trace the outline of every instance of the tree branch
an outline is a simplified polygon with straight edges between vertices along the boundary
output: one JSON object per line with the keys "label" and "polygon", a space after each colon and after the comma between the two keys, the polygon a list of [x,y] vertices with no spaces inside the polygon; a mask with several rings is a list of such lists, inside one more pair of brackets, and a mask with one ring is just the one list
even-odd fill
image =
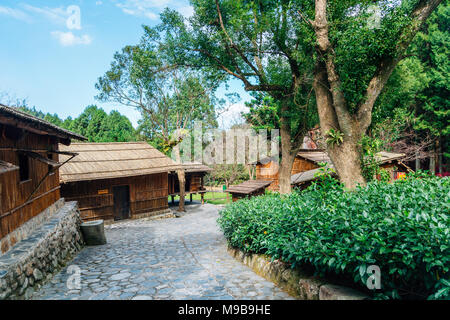
{"label": "tree branch", "polygon": [[219,18],[219,22],[222,30],[230,43],[231,48],[233,48],[247,65],[257,74],[261,82],[264,81],[264,80],[257,67],[254,66],[240,49],[233,41],[232,39],[227,32],[224,25],[222,16],[218,0],[215,0],[216,4],[217,11]]}
{"label": "tree branch", "polygon": [[327,0],[315,0],[315,16],[314,27],[317,39],[319,53],[324,57],[328,81],[330,87],[333,100],[333,104],[336,114],[340,129],[346,136],[353,136],[353,131],[352,118],[347,108],[346,101],[342,89],[340,79],[335,66],[335,55],[334,50],[329,40],[328,32],[329,26],[326,14],[327,4]]}
{"label": "tree branch", "polygon": [[372,110],[375,102],[396,66],[404,57],[404,53],[416,34],[423,24],[433,11],[443,0],[421,0],[412,12],[412,21],[403,31],[399,38],[396,48],[396,52],[395,56],[389,57],[381,61],[376,71],[374,76],[369,83],[365,96],[364,102],[359,107],[357,113],[357,118],[360,124],[359,129],[361,133],[365,133],[368,127],[370,126],[372,118]]}

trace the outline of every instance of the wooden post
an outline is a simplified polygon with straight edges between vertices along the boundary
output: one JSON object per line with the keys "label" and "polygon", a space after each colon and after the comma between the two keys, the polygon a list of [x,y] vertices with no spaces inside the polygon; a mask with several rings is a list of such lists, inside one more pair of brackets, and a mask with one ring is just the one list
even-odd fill
{"label": "wooden post", "polygon": [[436,167],[436,153],[434,149],[433,148],[432,154],[430,158],[429,167],[429,169],[432,175],[435,175],[436,169],[435,171]]}
{"label": "wooden post", "polygon": [[442,147],[440,143],[440,142],[439,138],[436,143],[437,156],[438,168],[438,173],[441,174],[443,173],[442,158]]}
{"label": "wooden post", "polygon": [[171,195],[171,200],[173,206],[174,203],[174,195]]}
{"label": "wooden post", "polygon": [[417,151],[416,150],[415,166],[415,171],[419,171],[417,170],[421,169],[420,164],[419,152]]}
{"label": "wooden post", "polygon": [[201,204],[204,205],[204,194],[206,193],[201,193]]}
{"label": "wooden post", "polygon": [[193,196],[191,192],[190,194],[190,202],[191,204],[193,200]]}

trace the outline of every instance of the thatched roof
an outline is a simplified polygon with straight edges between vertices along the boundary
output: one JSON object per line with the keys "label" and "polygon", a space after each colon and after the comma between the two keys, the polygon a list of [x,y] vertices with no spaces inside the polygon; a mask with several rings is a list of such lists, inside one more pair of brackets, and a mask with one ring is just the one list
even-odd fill
{"label": "thatched roof", "polygon": [[227,189],[226,192],[238,194],[251,194],[261,189],[264,189],[272,183],[272,181],[264,180],[248,180],[240,184],[232,186]]}
{"label": "thatched roof", "polygon": [[[315,180],[316,178],[316,174],[319,173],[319,172],[321,168],[318,168],[314,169],[298,173],[291,176],[291,183],[292,185],[301,184],[306,182]],[[334,169],[333,164],[328,164],[330,165],[325,166],[325,168]]]}
{"label": "thatched roof", "polygon": [[184,168],[186,173],[192,173],[205,172],[209,172],[213,170],[213,169],[203,164],[195,162],[185,162],[187,163],[182,163],[182,167]]}
{"label": "thatched roof", "polygon": [[[176,164],[168,157],[156,149],[145,142],[129,142],[125,143],[75,143],[69,146],[60,146],[60,151],[67,151],[79,154],[60,168],[60,180],[64,183],[76,181],[80,181],[106,179],[137,176],[172,171],[178,168]],[[61,155],[60,162],[67,160],[69,156]]]}
{"label": "thatched roof", "polygon": [[383,151],[380,152],[375,155],[375,156],[379,164],[382,164],[391,162],[397,160],[403,159],[406,155],[402,153],[395,153]]}
{"label": "thatched roof", "polygon": [[83,140],[87,140],[86,138],[80,135],[59,127],[44,120],[31,115],[21,111],[17,108],[10,107],[0,104],[0,123],[10,125],[33,132],[38,134],[45,135],[55,136],[62,139],[62,143],[66,144],[70,144],[70,139]]}
{"label": "thatched roof", "polygon": [[302,150],[298,152],[297,157],[300,157],[313,162],[316,163],[324,162],[327,163],[331,163],[331,160],[328,155],[324,150],[314,149],[310,149],[312,150]]}
{"label": "thatched roof", "polygon": [[[318,163],[322,162],[331,163],[331,160],[327,154],[325,150],[319,149],[300,149],[298,153],[297,152],[297,157],[300,157],[313,162]],[[257,161],[250,162],[250,164],[256,164],[261,163],[265,164],[271,161],[277,161],[279,160],[274,157],[267,157]]]}

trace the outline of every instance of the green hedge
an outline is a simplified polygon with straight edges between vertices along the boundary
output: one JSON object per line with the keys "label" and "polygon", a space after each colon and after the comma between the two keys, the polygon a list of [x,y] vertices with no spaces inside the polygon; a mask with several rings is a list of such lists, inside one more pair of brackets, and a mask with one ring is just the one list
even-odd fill
{"label": "green hedge", "polygon": [[449,238],[450,178],[427,177],[417,178],[410,177],[393,183],[371,182],[367,187],[351,192],[344,192],[339,184],[328,181],[315,184],[303,192],[295,192],[287,197],[276,194],[266,195],[236,202],[222,210],[218,222],[230,244],[247,252],[264,253],[294,265],[312,266],[316,273],[351,280],[363,290],[369,276],[365,269],[370,265],[378,265],[381,270],[381,279],[382,289],[374,292],[374,298],[448,299],[450,295],[449,268],[450,251]]}

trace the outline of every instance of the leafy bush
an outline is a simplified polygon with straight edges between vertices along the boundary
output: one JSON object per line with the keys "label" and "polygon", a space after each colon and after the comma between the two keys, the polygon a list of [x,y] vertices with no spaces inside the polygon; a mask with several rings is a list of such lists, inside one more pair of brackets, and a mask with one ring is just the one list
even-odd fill
{"label": "leafy bush", "polygon": [[316,273],[348,279],[364,290],[368,275],[366,270],[369,265],[378,265],[381,270],[381,289],[373,293],[375,298],[445,299],[450,297],[449,266],[450,253],[449,236],[450,178],[424,177],[411,177],[391,183],[373,182],[352,192],[344,192],[340,184],[331,180],[314,184],[306,190],[288,195],[271,194],[235,202],[224,209],[218,221],[230,244],[247,252],[264,253],[293,265],[313,266]]}

